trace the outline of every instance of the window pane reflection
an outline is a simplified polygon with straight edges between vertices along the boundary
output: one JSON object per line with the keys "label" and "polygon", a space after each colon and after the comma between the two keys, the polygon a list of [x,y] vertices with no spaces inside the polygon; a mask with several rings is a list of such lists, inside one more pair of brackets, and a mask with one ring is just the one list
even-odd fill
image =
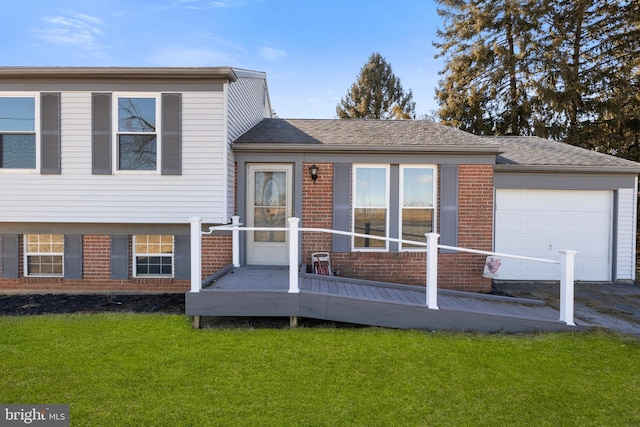
{"label": "window pane reflection", "polygon": [[156,131],[156,98],[118,98],[118,132],[143,132],[147,133]]}
{"label": "window pane reflection", "polygon": [[36,154],[35,135],[23,134],[0,134],[0,168],[25,169],[34,169],[36,166]]}
{"label": "window pane reflection", "polygon": [[[354,210],[355,228],[354,233],[366,234],[384,237],[386,236],[386,209],[357,208]],[[370,239],[362,237],[354,237],[354,248],[385,248],[387,243],[383,240],[375,239]]]}

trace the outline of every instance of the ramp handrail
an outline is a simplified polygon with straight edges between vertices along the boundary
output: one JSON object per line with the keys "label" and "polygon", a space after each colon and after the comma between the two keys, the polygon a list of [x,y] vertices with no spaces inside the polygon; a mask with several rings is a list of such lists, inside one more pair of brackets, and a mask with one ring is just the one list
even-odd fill
{"label": "ramp handrail", "polygon": [[441,249],[538,262],[557,264],[561,265],[560,292],[560,320],[568,325],[575,325],[573,317],[574,305],[574,267],[576,251],[572,250],[560,250],[561,261],[480,250],[438,244],[439,233],[425,233],[426,243],[402,239],[314,227],[299,227],[299,218],[292,217],[288,219],[289,227],[262,227],[244,226],[239,222],[240,216],[231,216],[232,223],[209,227],[208,233],[201,230],[202,218],[190,218],[191,228],[191,292],[200,292],[202,286],[201,271],[201,239],[203,234],[208,235],[220,230],[228,230],[232,232],[233,267],[240,267],[240,260],[239,231],[284,231],[289,233],[289,293],[299,293],[298,278],[298,246],[300,232],[315,232],[366,238],[426,247],[426,306],[430,309],[439,310],[437,303],[437,283],[438,249]]}

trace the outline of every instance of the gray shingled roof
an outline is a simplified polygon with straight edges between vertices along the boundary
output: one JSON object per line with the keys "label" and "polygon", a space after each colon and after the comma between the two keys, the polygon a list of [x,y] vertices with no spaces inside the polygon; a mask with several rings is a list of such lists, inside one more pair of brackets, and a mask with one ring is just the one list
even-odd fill
{"label": "gray shingled roof", "polygon": [[494,142],[460,130],[429,121],[415,120],[357,120],[335,119],[264,119],[251,129],[236,140],[235,144],[257,143],[262,144],[268,143],[281,144],[319,144],[329,146],[357,146],[364,147],[385,146],[389,147],[406,146],[455,147],[472,147],[492,149],[497,152],[499,145]]}
{"label": "gray shingled roof", "polygon": [[578,170],[626,172],[640,173],[640,163],[537,137],[519,137],[503,136],[497,137],[477,136],[452,127],[429,121],[413,120],[390,121],[385,120],[309,119],[265,119],[234,141],[234,149],[263,146],[270,144],[274,147],[298,146],[319,150],[350,147],[364,151],[378,148],[428,151],[429,150],[440,151],[444,150],[495,153],[497,169],[513,169]]}
{"label": "gray shingled roof", "polygon": [[537,137],[503,136],[499,137],[486,137],[486,139],[500,144],[502,153],[496,157],[496,164],[509,166],[576,168],[590,168],[599,169],[640,171],[640,164],[632,161],[566,144]]}

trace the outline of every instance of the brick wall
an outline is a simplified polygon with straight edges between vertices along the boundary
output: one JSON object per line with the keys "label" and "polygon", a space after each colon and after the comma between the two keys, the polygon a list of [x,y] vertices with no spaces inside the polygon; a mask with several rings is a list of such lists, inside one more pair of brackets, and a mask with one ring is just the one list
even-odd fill
{"label": "brick wall", "polygon": [[232,263],[232,239],[230,234],[227,236],[203,236],[202,241],[202,278],[205,279],[228,265]]}
{"label": "brick wall", "polygon": [[[190,289],[190,281],[170,278],[131,278],[127,280],[110,280],[111,260],[111,237],[107,235],[83,235],[83,279],[48,278],[42,277],[21,277],[14,279],[8,279],[0,278],[0,291],[36,292],[40,293],[53,292],[185,292]],[[206,278],[231,263],[231,236],[203,236],[202,249],[202,279]],[[20,238],[20,275],[24,276],[22,237]]]}
{"label": "brick wall", "polygon": [[[493,250],[493,165],[460,165],[458,178],[459,184],[458,211],[458,246],[461,247],[489,251]],[[462,290],[479,291],[489,291],[491,286],[491,280],[482,277],[486,256],[464,253],[441,255],[439,261],[439,282],[445,287]]]}
{"label": "brick wall", "polygon": [[[459,170],[459,222],[458,226],[459,234],[458,246],[475,249],[492,251],[493,191],[493,167],[489,165],[460,165]],[[330,253],[333,270],[342,276],[407,284],[424,285],[426,278],[426,258],[424,253],[411,252],[388,253],[384,252],[354,252],[350,253]],[[455,254],[440,254],[439,259],[439,287],[443,288],[474,291],[490,291],[491,281],[482,277],[485,256],[461,253]],[[315,184],[307,174],[303,174],[303,227],[332,228],[333,178],[333,166],[328,163],[316,163],[320,168],[319,178]],[[331,251],[332,239],[330,234],[305,232],[302,239],[303,257],[302,261],[311,264],[311,253],[318,251]],[[304,163],[304,167],[307,171],[310,164]]]}
{"label": "brick wall", "polygon": [[[333,164],[329,163],[315,163],[319,168],[318,178],[314,184],[307,169],[313,164],[309,163],[303,163],[303,171],[302,226],[309,228],[321,228],[332,229],[333,189]],[[332,235],[328,233],[304,232],[302,238],[302,261],[310,265],[311,263],[311,253],[321,251],[331,251],[332,241]]]}

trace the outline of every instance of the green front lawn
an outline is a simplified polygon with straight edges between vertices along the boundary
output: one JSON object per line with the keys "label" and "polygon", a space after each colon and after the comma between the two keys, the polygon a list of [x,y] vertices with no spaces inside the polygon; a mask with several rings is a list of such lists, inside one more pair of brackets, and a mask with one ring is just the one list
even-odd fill
{"label": "green front lawn", "polygon": [[640,340],[601,332],[529,335],[490,335],[405,331],[370,328],[354,329],[231,329],[191,330],[187,317],[170,315],[104,314],[20,317],[0,317],[0,404],[71,404],[71,425],[192,426],[480,426],[623,426],[640,425]]}

